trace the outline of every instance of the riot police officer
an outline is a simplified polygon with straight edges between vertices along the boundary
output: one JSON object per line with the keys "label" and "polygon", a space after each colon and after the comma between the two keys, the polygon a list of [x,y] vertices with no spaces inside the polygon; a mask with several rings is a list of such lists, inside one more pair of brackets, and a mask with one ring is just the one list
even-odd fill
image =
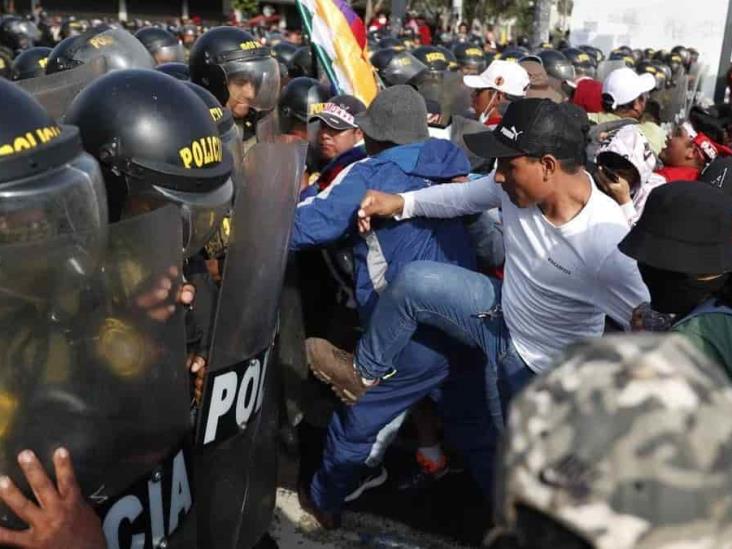
{"label": "riot police officer", "polygon": [[44,74],[48,56],[52,50],[51,48],[39,46],[27,49],[18,55],[13,61],[11,69],[12,80],[21,80],[41,76]]}
{"label": "riot police officer", "polygon": [[[75,458],[83,458],[82,451],[89,447],[82,422],[76,424],[79,430],[71,435],[64,427],[68,427],[68,400],[65,405],[51,395],[71,399],[71,395],[59,390],[59,383],[48,378],[49,371],[66,375],[63,349],[69,351],[59,330],[49,330],[47,316],[52,308],[57,318],[65,317],[65,307],[54,307],[54,290],[63,289],[69,280],[84,279],[84,268],[93,268],[97,250],[104,244],[104,228],[107,222],[104,184],[97,162],[83,151],[77,128],[58,125],[32,97],[15,85],[0,79],[0,204],[0,255],[3,259],[0,269],[0,346],[0,394],[3,434],[0,450],[0,471],[5,481],[0,484],[0,498],[3,502],[0,532],[0,545],[28,546],[39,539],[53,540],[56,546],[82,546],[100,548],[105,546],[100,522],[84,499],[75,478],[88,481],[88,474],[74,474],[68,448]],[[57,501],[61,506],[54,509],[36,503],[31,492],[42,502]],[[55,469],[59,487],[42,471]],[[49,420],[64,426],[56,432],[47,431]],[[60,490],[62,481],[71,482]],[[73,406],[85,405],[76,399]],[[73,241],[77,246],[62,245]]]}
{"label": "riot police officer", "polygon": [[13,51],[24,50],[34,46],[41,38],[41,34],[34,22],[16,16],[7,16],[0,20],[0,45],[1,45]]}
{"label": "riot police officer", "polygon": [[310,117],[318,113],[322,108],[324,104],[332,95],[328,87],[313,78],[303,76],[292,79],[284,88],[278,104],[282,133],[296,136],[304,139],[308,139],[307,123]]}
{"label": "riot police officer", "polygon": [[202,101],[179,81],[154,71],[126,70],[111,73],[100,78],[87,87],[71,105],[65,118],[67,122],[79,127],[85,149],[98,159],[102,167],[108,194],[110,221],[116,221],[146,209],[153,209],[165,204],[175,204],[184,220],[183,248],[188,256],[198,252],[208,240],[230,207],[233,191],[230,175],[232,168],[231,156],[223,146],[216,126]]}
{"label": "riot police officer", "polygon": [[209,90],[219,101],[222,105],[230,109],[242,132],[243,139],[246,141],[254,137],[257,119],[276,106],[280,85],[280,77],[278,63],[271,53],[270,48],[262,46],[251,34],[240,29],[231,27],[217,27],[206,32],[197,41],[191,50],[189,62],[192,82],[200,85]]}
{"label": "riot police officer", "polygon": [[405,51],[399,51],[389,48],[375,51],[371,57],[371,62],[378,74],[383,84],[387,87],[400,84],[405,84],[423,72],[427,70],[427,66],[409,52]]}
{"label": "riot police officer", "polygon": [[595,57],[578,48],[566,48],[560,53],[564,54],[574,67],[576,78],[585,77],[594,78],[596,75],[597,62]]}
{"label": "riot police officer", "polygon": [[479,74],[484,71],[487,66],[487,61],[484,53],[481,49],[469,44],[463,43],[459,43],[454,46],[453,50],[461,71],[465,75],[471,75]]}
{"label": "riot police officer", "polygon": [[180,80],[185,81],[190,81],[190,73],[189,66],[185,63],[175,62],[161,64],[155,67],[156,70]]}
{"label": "riot police officer", "polygon": [[185,62],[185,53],[182,45],[175,35],[164,29],[152,27],[145,27],[136,32],[135,36],[145,47],[153,57],[156,64],[160,64],[172,62]]}
{"label": "riot police officer", "polygon": [[544,49],[537,53],[549,77],[550,85],[566,97],[572,96],[572,86],[576,78],[574,67],[566,56],[557,50],[551,49]]}
{"label": "riot police officer", "polygon": [[49,54],[45,73],[50,74],[74,68],[100,56],[104,56],[109,70],[136,68],[154,68],[154,60],[142,43],[125,30],[104,25],[100,25],[82,34],[64,39]]}

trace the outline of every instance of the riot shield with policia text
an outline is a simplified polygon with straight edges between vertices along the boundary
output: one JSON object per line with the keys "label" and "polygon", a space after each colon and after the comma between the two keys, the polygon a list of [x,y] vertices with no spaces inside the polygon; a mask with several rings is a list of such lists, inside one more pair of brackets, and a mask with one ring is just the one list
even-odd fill
{"label": "riot shield with policia text", "polygon": [[306,145],[304,141],[291,143],[258,143],[247,153],[244,163],[244,186],[237,191],[227,254],[212,338],[206,382],[197,424],[195,468],[199,547],[250,547],[266,531],[273,506],[276,477],[276,421],[268,421],[277,411],[277,402],[264,402],[263,394],[271,394],[274,376],[267,373],[269,352],[276,334],[278,306],[283,280],[293,215],[305,162]]}
{"label": "riot shield with policia text", "polygon": [[[62,445],[70,450],[82,492],[99,511],[109,547],[151,548],[177,528],[193,502],[183,442],[190,430],[189,381],[185,366],[185,343],[183,311],[174,307],[181,269],[181,219],[175,207],[167,207],[99,229],[96,234],[72,233],[46,239],[36,230],[44,223],[27,208],[24,213],[29,222],[28,229],[15,244],[0,244],[0,473],[9,475],[30,497],[30,491],[17,466],[16,455],[25,448],[33,449],[50,472],[52,451]],[[23,524],[4,507],[0,513],[2,525],[18,528]],[[156,293],[162,285],[171,289],[165,299]],[[134,489],[144,483],[145,491]]]}

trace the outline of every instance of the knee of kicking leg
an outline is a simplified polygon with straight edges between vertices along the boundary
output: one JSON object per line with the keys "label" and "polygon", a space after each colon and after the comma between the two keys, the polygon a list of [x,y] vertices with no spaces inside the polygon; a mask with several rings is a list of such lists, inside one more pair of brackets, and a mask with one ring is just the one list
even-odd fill
{"label": "knee of kicking leg", "polygon": [[444,288],[444,281],[440,282],[442,278],[438,272],[441,264],[429,261],[415,261],[404,266],[389,287],[390,291],[396,296],[400,298],[407,297],[418,301],[420,297],[434,295],[438,289]]}

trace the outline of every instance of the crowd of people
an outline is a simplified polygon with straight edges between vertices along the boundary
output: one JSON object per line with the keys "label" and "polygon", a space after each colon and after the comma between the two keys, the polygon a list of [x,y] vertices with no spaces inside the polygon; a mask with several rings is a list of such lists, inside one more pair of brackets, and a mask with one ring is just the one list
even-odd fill
{"label": "crowd of people", "polygon": [[[62,111],[63,123],[79,129],[73,138],[15,83],[0,79],[5,101],[0,112],[0,173],[0,179],[39,192],[64,153],[69,191],[48,199],[49,221],[28,223],[12,186],[0,186],[0,240],[5,244],[33,241],[130,219],[173,203],[183,216],[184,280],[177,301],[169,299],[178,275],[164,279],[142,307],[151,318],[185,308],[192,397],[201,404],[217,298],[227,255],[229,224],[248,152],[265,140],[308,147],[289,239],[288,283],[296,289],[280,307],[302,307],[296,326],[282,318],[280,333],[303,332],[297,351],[305,356],[312,376],[301,383],[331,387],[330,406],[322,457],[315,471],[300,470],[299,503],[326,529],[339,528],[344,506],[390,479],[383,458],[405,423],[416,426],[415,463],[410,475],[393,480],[398,490],[419,490],[441,480],[455,465],[465,466],[496,516],[485,516],[486,546],[533,548],[727,547],[732,534],[729,414],[732,410],[732,113],[727,104],[712,105],[698,97],[702,61],[694,49],[678,45],[670,51],[621,47],[609,52],[571,42],[571,34],[532,48],[523,40],[498,45],[491,29],[476,34],[464,23],[447,32],[412,14],[396,36],[383,13],[367,24],[370,60],[380,90],[370,104],[337,90],[302,33],[227,25],[205,29],[198,23],[134,25],[52,18],[39,11],[31,17],[5,16],[0,20],[0,76],[15,82],[70,71],[104,56],[108,73],[95,79]],[[0,542],[25,547],[66,547],[75,531],[92,547],[104,545],[98,521],[80,496],[66,448],[55,453],[56,490],[31,451],[18,458],[38,503],[23,495],[7,476],[0,477],[0,499],[31,528],[20,533],[0,526]],[[78,149],[49,150],[54,140],[78,141]],[[70,203],[86,195],[73,213],[57,211],[58,200]],[[87,174],[82,185],[68,166]],[[25,299],[24,290],[13,289],[13,300]],[[33,153],[35,162],[16,162]]]}

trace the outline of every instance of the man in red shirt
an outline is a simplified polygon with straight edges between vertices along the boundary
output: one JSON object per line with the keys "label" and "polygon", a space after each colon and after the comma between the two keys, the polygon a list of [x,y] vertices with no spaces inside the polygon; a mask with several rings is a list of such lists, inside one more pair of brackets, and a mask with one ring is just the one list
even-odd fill
{"label": "man in red shirt", "polygon": [[689,122],[685,122],[677,126],[667,141],[666,146],[660,153],[660,158],[664,165],[664,167],[656,171],[668,181],[687,180],[697,180],[704,166],[719,156],[729,156],[732,152],[729,148],[714,142],[707,136],[701,132],[697,132]]}

